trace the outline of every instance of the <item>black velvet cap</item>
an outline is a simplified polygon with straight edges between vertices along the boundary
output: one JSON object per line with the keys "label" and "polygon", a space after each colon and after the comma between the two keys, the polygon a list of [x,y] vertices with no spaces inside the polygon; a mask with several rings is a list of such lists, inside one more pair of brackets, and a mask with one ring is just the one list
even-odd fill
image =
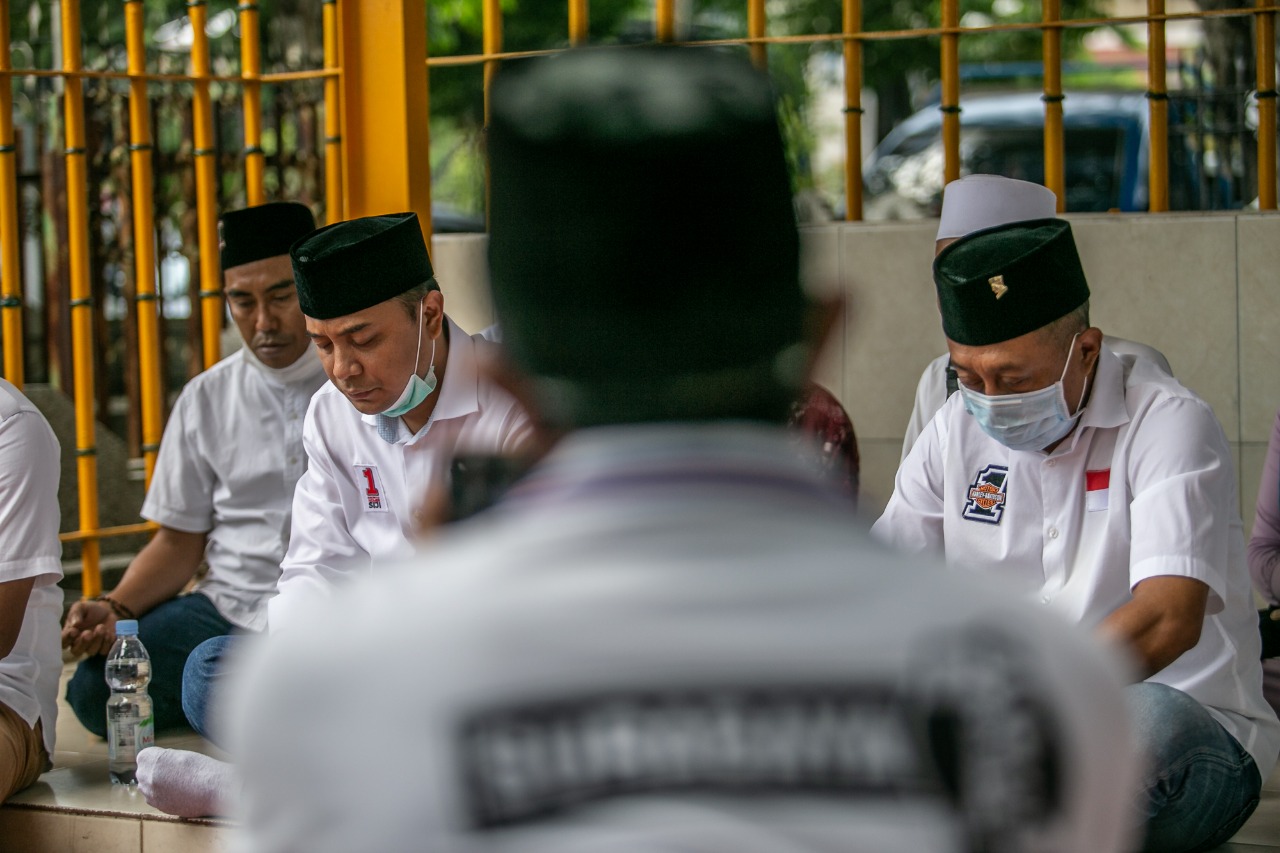
{"label": "black velvet cap", "polygon": [[1068,222],[1057,219],[1044,219],[1009,224],[975,232],[946,247],[934,261],[933,272],[945,334],[951,340],[967,346],[983,346],[1010,340],[1040,328],[1082,306],[1091,295]]}
{"label": "black velvet cap", "polygon": [[361,218],[332,224],[316,231],[293,245],[290,252],[299,299],[303,314],[314,319],[332,319],[357,312],[393,298],[433,278],[433,271],[417,215],[411,212]]}
{"label": "black velvet cap", "polygon": [[315,220],[309,208],[297,202],[273,202],[261,205],[228,212],[222,216],[220,226],[220,261],[223,270],[251,262],[288,254],[291,244],[315,230]]}
{"label": "black velvet cap", "polygon": [[655,380],[769,364],[778,352],[799,341],[806,302],[798,281],[798,238],[789,180],[770,81],[739,54],[706,49],[647,47],[578,49],[553,57],[509,63],[494,81],[488,142],[491,182],[489,258],[494,299],[508,355],[527,372],[578,386],[613,384],[619,398],[673,393],[672,383],[644,384]]}

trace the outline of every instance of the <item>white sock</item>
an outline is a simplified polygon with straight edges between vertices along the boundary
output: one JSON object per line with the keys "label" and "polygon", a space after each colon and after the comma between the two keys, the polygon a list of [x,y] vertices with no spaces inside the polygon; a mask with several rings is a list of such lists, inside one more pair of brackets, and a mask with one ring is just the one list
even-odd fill
{"label": "white sock", "polygon": [[240,783],[233,765],[194,752],[156,747],[148,747],[137,754],[137,777],[139,789],[149,804],[165,813],[181,817],[201,817],[228,813],[240,791]]}

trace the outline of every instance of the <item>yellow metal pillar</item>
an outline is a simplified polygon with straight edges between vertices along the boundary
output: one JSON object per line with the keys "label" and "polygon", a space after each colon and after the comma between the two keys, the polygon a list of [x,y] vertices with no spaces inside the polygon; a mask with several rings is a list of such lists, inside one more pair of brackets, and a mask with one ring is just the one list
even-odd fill
{"label": "yellow metal pillar", "polygon": [[199,258],[199,291],[202,321],[203,361],[205,368],[212,367],[221,357],[221,328],[223,314],[217,228],[217,192],[216,157],[209,78],[211,71],[208,38],[206,30],[208,12],[206,0],[189,0],[187,6],[193,33],[191,56],[191,76],[195,77],[193,97],[194,148]]}
{"label": "yellow metal pillar", "polygon": [[[1275,12],[1258,12],[1257,17],[1256,35],[1257,57],[1258,149],[1258,178],[1259,208],[1263,210],[1275,210],[1277,206],[1277,121],[1275,55]],[[1271,0],[1255,0],[1260,8],[1271,4]]]}
{"label": "yellow metal pillar", "polygon": [[1056,195],[1058,212],[1065,212],[1065,184],[1064,133],[1061,48],[1063,31],[1055,25],[1061,21],[1061,0],[1042,0],[1042,19],[1045,25],[1043,32],[1043,51],[1044,81],[1042,98],[1045,104],[1044,154],[1045,174],[1045,185]]}
{"label": "yellow metal pillar", "polygon": [[572,46],[583,46],[588,42],[589,34],[589,13],[587,0],[568,0],[569,39]]}
{"label": "yellow metal pillar", "polygon": [[[503,20],[500,0],[482,0],[482,33],[483,51],[486,57],[501,53],[503,48]],[[487,59],[484,64],[483,74],[484,122],[487,128],[490,120],[490,108],[489,97],[492,80],[500,68],[500,61]]]}
{"label": "yellow metal pillar", "polygon": [[656,18],[656,34],[658,42],[673,42],[675,38],[675,0],[656,0],[655,14]]}
{"label": "yellow metal pillar", "polygon": [[[342,161],[343,153],[341,107],[341,80],[337,75],[325,77],[324,86],[325,133],[325,173],[326,223],[332,223],[346,219],[343,207],[343,172]],[[340,66],[338,22],[339,18],[338,0],[323,0],[323,34],[324,68],[328,71],[336,71]]]}
{"label": "yellow metal pillar", "polygon": [[[13,122],[12,78],[0,75],[0,338],[3,342],[3,376],[20,389],[24,382],[22,308],[22,286],[19,262],[18,202],[16,176],[16,152]],[[12,69],[9,33],[9,0],[0,0],[0,70]]]}
{"label": "yellow metal pillar", "polygon": [[[748,0],[748,38],[763,38],[766,34],[766,19],[765,0]],[[749,45],[751,60],[757,68],[767,69],[767,45],[759,43]]]}
{"label": "yellow metal pillar", "polygon": [[1168,100],[1166,74],[1165,9],[1165,0],[1148,0],[1148,14],[1155,19],[1148,21],[1148,58],[1149,74],[1148,91],[1150,118],[1149,126],[1150,146],[1149,171],[1149,212],[1161,212],[1169,210],[1168,175]]}
{"label": "yellow metal pillar", "polygon": [[261,91],[261,65],[259,11],[258,3],[253,0],[242,0],[238,6],[241,42],[241,76],[245,78],[242,103],[243,115],[245,158],[246,200],[249,207],[265,203],[264,175],[265,171],[265,158],[262,146]]}
{"label": "yellow metal pillar", "polygon": [[147,485],[151,481],[162,431],[161,401],[163,388],[160,366],[160,339],[157,306],[155,228],[152,209],[153,189],[152,155],[153,143],[147,84],[140,76],[146,74],[146,49],[144,27],[144,6],[142,0],[125,0],[127,65],[130,78],[130,153],[132,180],[136,315],[137,319],[142,427],[142,445]]}
{"label": "yellow metal pillar", "polygon": [[845,104],[844,108],[846,153],[845,174],[846,221],[862,220],[863,214],[862,145],[862,116],[861,95],[863,68],[862,45],[860,39],[852,37],[862,34],[863,19],[861,0],[843,0],[843,32],[845,36],[843,48]]}
{"label": "yellow metal pillar", "polygon": [[70,270],[70,300],[73,361],[77,473],[80,531],[90,536],[83,541],[82,559],[83,563],[82,586],[85,595],[90,597],[101,592],[101,581],[99,567],[97,469],[96,464],[93,322],[92,294],[90,281],[88,227],[88,194],[83,101],[83,79],[75,74],[82,70],[79,2],[61,2],[60,7],[62,70],[71,74],[64,79],[64,105],[67,209],[68,213],[68,254]]}
{"label": "yellow metal pillar", "polygon": [[363,0],[341,3],[342,108],[347,214],[352,217],[406,211],[416,212],[428,241],[430,236],[431,214],[425,0]]}
{"label": "yellow metal pillar", "polygon": [[[958,32],[952,32],[941,35],[940,67],[942,86],[942,94],[940,108],[943,114],[942,134],[945,160],[944,179],[946,183],[956,180],[960,177],[960,164],[959,147],[960,129]],[[957,30],[959,26],[959,9],[958,0],[942,0],[941,11],[941,25],[944,29]]]}

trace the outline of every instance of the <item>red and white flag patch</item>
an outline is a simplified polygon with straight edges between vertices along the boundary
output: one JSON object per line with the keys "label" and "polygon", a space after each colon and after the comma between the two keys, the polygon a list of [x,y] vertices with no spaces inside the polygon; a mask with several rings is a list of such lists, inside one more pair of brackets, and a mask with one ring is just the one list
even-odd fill
{"label": "red and white flag patch", "polygon": [[1107,510],[1109,505],[1109,491],[1110,469],[1086,471],[1086,510],[1090,512],[1103,511]]}

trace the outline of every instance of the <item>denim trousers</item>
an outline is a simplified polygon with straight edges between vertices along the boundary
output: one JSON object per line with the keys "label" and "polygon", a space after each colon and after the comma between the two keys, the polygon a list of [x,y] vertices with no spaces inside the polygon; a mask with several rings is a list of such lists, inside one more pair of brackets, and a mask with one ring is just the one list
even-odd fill
{"label": "denim trousers", "polygon": [[182,677],[182,706],[191,727],[205,739],[221,747],[225,745],[218,731],[218,717],[215,712],[215,705],[225,691],[224,684],[228,677],[235,672],[235,654],[253,634],[214,637],[200,644],[189,656]]}
{"label": "denim trousers", "polygon": [[[192,650],[209,638],[230,633],[235,627],[223,618],[208,598],[197,592],[163,602],[139,618],[139,635],[151,658],[152,676],[148,691],[153,703],[155,730],[160,731],[186,725],[181,700],[183,669]],[[67,686],[66,694],[67,702],[83,726],[100,737],[106,737],[106,704],[110,692],[105,680],[105,656],[92,656],[81,661]]]}
{"label": "denim trousers", "polygon": [[1126,687],[1126,699],[1136,733],[1145,749],[1147,766],[1137,804],[1140,818],[1146,822],[1144,850],[1153,853],[1187,853],[1209,850],[1227,841],[1240,829],[1259,803],[1262,779],[1253,759],[1199,702],[1180,691],[1162,684],[1145,682]]}

